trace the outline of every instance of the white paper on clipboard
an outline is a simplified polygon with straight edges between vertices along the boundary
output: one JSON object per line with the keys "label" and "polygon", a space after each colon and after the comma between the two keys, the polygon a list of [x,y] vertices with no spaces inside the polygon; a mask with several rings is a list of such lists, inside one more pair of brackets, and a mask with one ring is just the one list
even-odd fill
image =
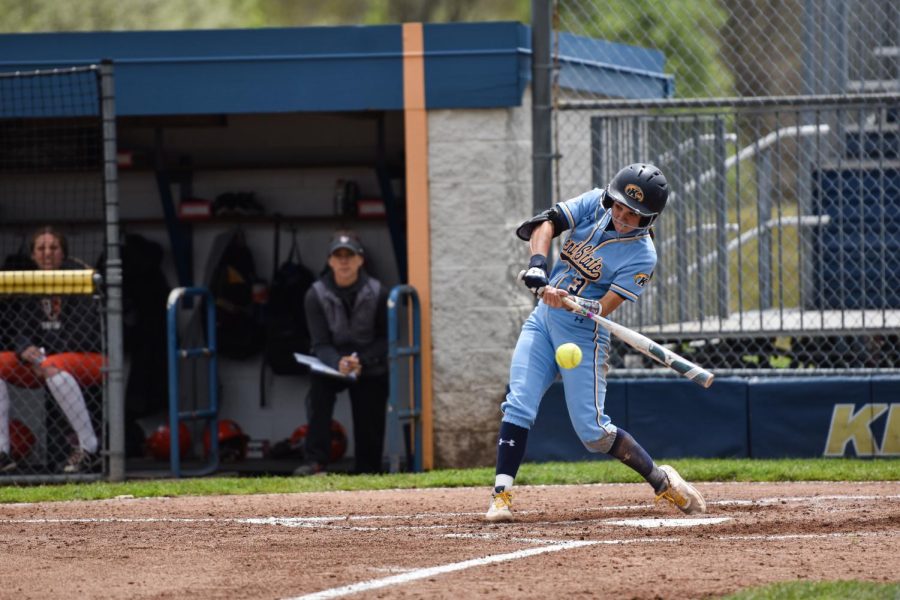
{"label": "white paper on clipboard", "polygon": [[318,373],[340,379],[352,381],[356,379],[355,375],[344,375],[339,371],[328,366],[316,357],[298,353],[294,353],[295,360],[299,363],[309,366],[312,371]]}

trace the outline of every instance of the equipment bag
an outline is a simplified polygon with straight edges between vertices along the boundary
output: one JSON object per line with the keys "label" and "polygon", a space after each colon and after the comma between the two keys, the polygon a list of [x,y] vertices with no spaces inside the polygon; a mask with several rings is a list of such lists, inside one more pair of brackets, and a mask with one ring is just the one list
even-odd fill
{"label": "equipment bag", "polygon": [[292,241],[288,256],[284,263],[279,265],[280,245],[280,219],[276,215],[273,258],[274,270],[269,293],[269,300],[266,311],[266,343],[260,370],[259,388],[261,408],[266,406],[266,371],[269,367],[273,373],[280,375],[300,375],[308,373],[309,369],[304,365],[297,363],[293,356],[294,352],[306,353],[310,352],[311,342],[305,314],[304,298],[315,279],[315,275],[302,263],[298,244],[296,227],[291,229]]}
{"label": "equipment bag", "polygon": [[257,276],[253,255],[247,244],[244,232],[239,227],[233,233],[214,268],[210,282],[210,290],[216,301],[216,328],[218,353],[222,356],[240,359],[249,357],[259,353],[265,347],[265,330],[262,318],[262,305],[255,301],[253,291],[254,285],[265,285]]}
{"label": "equipment bag", "polygon": [[[315,276],[302,262],[297,237],[297,229],[291,228],[292,241],[287,259],[274,270],[269,295],[269,301],[266,312],[266,341],[263,369],[267,363],[275,374],[285,375],[307,374],[308,368],[297,363],[292,355],[296,352],[309,353],[311,344],[305,313],[304,302],[305,295],[315,280]],[[280,221],[276,220],[274,264],[278,264],[280,237]]]}

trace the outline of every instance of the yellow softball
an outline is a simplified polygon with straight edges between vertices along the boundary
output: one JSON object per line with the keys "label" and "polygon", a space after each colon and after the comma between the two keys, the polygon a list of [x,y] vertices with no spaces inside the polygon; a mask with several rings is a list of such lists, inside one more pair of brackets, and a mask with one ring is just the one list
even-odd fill
{"label": "yellow softball", "polygon": [[582,359],[582,351],[575,343],[564,343],[557,348],[555,354],[555,358],[558,365],[562,368],[567,369],[571,369],[579,365]]}

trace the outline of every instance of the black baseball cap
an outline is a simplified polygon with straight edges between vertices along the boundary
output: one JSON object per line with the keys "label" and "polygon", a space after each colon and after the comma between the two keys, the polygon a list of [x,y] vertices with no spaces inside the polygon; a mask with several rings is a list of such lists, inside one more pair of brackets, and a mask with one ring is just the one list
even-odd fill
{"label": "black baseball cap", "polygon": [[358,238],[354,234],[342,232],[337,234],[332,238],[329,249],[329,256],[331,255],[340,249],[348,249],[356,254],[363,255],[364,253],[362,246]]}

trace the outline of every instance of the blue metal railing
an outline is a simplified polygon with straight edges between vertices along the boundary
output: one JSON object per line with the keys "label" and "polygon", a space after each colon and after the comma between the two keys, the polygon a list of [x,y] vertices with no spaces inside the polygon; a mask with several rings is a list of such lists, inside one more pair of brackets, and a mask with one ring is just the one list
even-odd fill
{"label": "blue metal railing", "polygon": [[[172,476],[178,478],[182,475],[200,476],[210,474],[219,467],[217,359],[215,301],[209,289],[201,287],[181,287],[171,290],[167,303],[168,361],[170,453],[170,467]],[[180,360],[193,358],[208,357],[208,383],[209,405],[204,409],[188,411],[180,411],[179,396]],[[178,348],[177,310],[180,300],[193,296],[203,296],[206,301],[206,346],[194,348]],[[207,421],[210,440],[210,447],[207,466],[196,469],[182,471],[180,461],[179,426],[181,421],[202,420]]]}
{"label": "blue metal railing", "polygon": [[[420,305],[418,295],[414,287],[407,285],[398,285],[391,289],[388,300],[388,349],[390,393],[388,407],[387,423],[389,466],[391,472],[399,472],[401,456],[400,447],[406,449],[409,468],[416,472],[422,472],[422,424],[421,420],[422,398]],[[407,303],[401,301],[407,297],[411,306],[411,329],[406,336],[410,343],[404,346],[400,346],[400,322],[398,317],[399,307]],[[412,387],[410,396],[405,404],[401,405],[400,392],[400,376],[403,358],[411,361]],[[410,312],[404,312],[408,319]],[[410,440],[413,447],[410,454]],[[412,440],[407,439],[407,431]]]}

